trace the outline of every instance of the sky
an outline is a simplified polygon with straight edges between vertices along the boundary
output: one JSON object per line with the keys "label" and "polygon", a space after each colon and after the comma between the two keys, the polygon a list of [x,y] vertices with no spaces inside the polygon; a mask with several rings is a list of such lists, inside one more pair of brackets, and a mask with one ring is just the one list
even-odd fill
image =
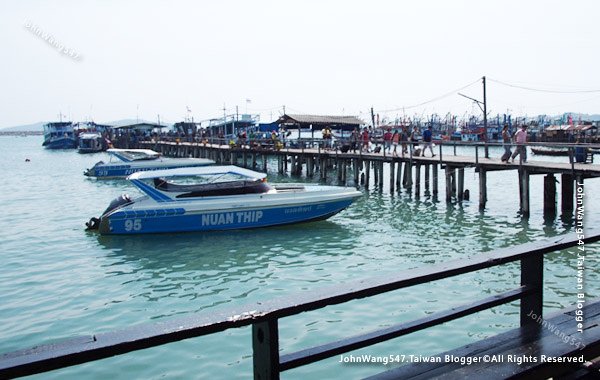
{"label": "sky", "polygon": [[433,114],[482,115],[477,105],[457,92],[483,101],[482,76],[487,76],[486,91],[489,116],[507,113],[517,115],[560,114],[564,112],[600,113],[599,37],[598,20],[600,4],[597,0],[559,1],[543,0],[452,0],[357,1],[347,0],[261,1],[247,0],[191,1],[132,0],[128,1],[6,0],[0,2],[0,128],[58,119],[60,114],[74,121],[92,120],[99,122],[134,118],[178,122],[191,115],[196,121],[220,117],[225,113],[260,113],[262,122],[268,122],[285,112],[327,115],[355,115],[369,121],[371,107],[384,118],[423,117]]}

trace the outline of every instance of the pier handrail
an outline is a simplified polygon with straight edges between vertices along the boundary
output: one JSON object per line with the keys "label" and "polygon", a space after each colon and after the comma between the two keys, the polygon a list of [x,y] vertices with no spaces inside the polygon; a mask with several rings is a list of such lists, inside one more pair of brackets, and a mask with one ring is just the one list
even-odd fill
{"label": "pier handrail", "polygon": [[[580,243],[592,243],[600,240],[600,229],[586,231],[585,237],[573,233],[480,254],[471,258],[456,260],[385,276],[375,277],[306,292],[292,297],[285,297],[264,302],[258,302],[224,311],[197,313],[187,317],[129,327],[122,330],[69,339],[58,343],[38,346],[28,349],[2,354],[0,358],[0,378],[25,376],[84,363],[191,338],[211,334],[233,328],[252,325],[254,361],[254,377],[262,379],[279,379],[280,372],[404,335],[516,300],[520,300],[520,325],[524,326],[536,323],[528,314],[542,315],[543,285],[543,254],[576,246]],[[278,319],[342,303],[501,265],[519,260],[521,264],[521,286],[478,301],[463,305],[416,320],[280,356],[279,345]]]}

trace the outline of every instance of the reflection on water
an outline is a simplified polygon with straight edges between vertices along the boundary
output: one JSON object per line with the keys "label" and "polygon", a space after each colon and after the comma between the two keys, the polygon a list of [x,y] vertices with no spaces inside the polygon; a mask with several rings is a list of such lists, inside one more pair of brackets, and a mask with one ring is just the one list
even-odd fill
{"label": "reflection on water", "polygon": [[[112,330],[162,317],[227,308],[282,296],[288,297],[306,291],[478,255],[483,252],[571,232],[575,224],[571,214],[551,219],[542,217],[542,182],[532,178],[530,218],[522,218],[518,211],[519,200],[515,172],[488,172],[488,202],[484,211],[478,210],[477,175],[471,168],[465,172],[465,188],[472,189],[470,201],[445,203],[440,179],[441,201],[436,201],[422,188],[420,197],[403,189],[390,192],[387,171],[382,189],[363,190],[364,197],[327,221],[264,229],[202,233],[128,236],[102,236],[84,231],[84,223],[104,210],[110,201],[122,193],[135,191],[126,180],[100,181],[84,177],[81,172],[102,158],[67,152],[44,151],[37,139],[0,139],[2,167],[8,180],[0,196],[3,206],[0,255],[3,269],[0,273],[0,353],[78,334]],[[299,349],[325,338],[336,339],[351,329],[362,331],[420,316],[489,295],[518,283],[519,270],[517,263],[342,306],[318,313],[305,313],[284,323],[283,348]],[[211,360],[197,364],[198,355],[169,346],[159,352],[143,351],[144,362],[161,362],[165,369],[148,375],[175,373],[191,379],[208,367],[207,377],[219,376],[228,367],[220,364],[226,354],[235,376],[239,362],[249,362],[246,332],[232,332],[224,335],[236,337],[228,347],[221,335],[212,340]],[[457,323],[452,329],[432,330],[402,343],[408,353],[432,354],[454,347],[461,339],[480,338],[517,323],[517,305],[507,305]],[[568,250],[546,255],[544,306],[552,309],[574,304],[576,251]],[[600,295],[598,271],[587,271],[586,290],[590,297]],[[319,182],[318,175],[314,179],[270,174],[270,182]],[[592,201],[586,205],[586,222],[590,227],[600,221]],[[595,181],[587,181],[586,192],[591,198],[600,188]],[[131,363],[121,378],[130,378],[140,367]],[[598,248],[589,247],[589,258],[598,254]],[[102,374],[103,365],[100,361],[93,373]],[[336,377],[335,366],[334,372],[323,372],[323,377]],[[271,162],[271,173],[277,170],[276,162]],[[325,182],[336,183],[334,174]],[[24,152],[32,160],[24,164]],[[118,363],[127,365],[127,358]]]}

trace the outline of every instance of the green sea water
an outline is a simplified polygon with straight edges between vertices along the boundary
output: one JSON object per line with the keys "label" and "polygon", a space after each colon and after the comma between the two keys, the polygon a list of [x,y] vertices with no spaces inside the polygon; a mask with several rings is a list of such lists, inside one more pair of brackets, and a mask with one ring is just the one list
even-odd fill
{"label": "green sea water", "polygon": [[[456,203],[437,202],[430,197],[388,191],[388,178],[383,189],[362,189],[364,196],[348,209],[326,221],[267,229],[210,233],[103,237],[84,231],[84,222],[101,213],[111,200],[122,193],[138,194],[126,181],[99,181],[83,177],[83,170],[108,157],[104,153],[81,155],[74,151],[52,151],[41,148],[41,137],[0,137],[0,166],[2,170],[0,233],[0,353],[171,318],[218,311],[278,297],[291,297],[311,290],[473,256],[483,252],[563,234],[574,234],[574,220],[565,216],[545,221],[542,214],[543,176],[531,176],[531,217],[520,217],[516,171],[488,173],[488,202],[486,210],[480,213],[477,199],[478,179],[472,168],[466,170],[465,187],[471,190],[471,201]],[[282,319],[280,323],[281,350],[285,353],[410,320],[510,289],[519,284],[518,265],[512,264]],[[139,379],[178,378],[245,379],[252,376],[251,329],[241,328],[34,376],[45,379]],[[432,355],[505,331],[519,324],[518,303],[513,303],[358,351],[352,354],[391,355]],[[576,304],[576,249],[546,255],[544,312],[552,312]],[[392,366],[339,363],[340,357],[336,357],[282,374],[284,379],[322,378],[359,378],[384,371]],[[585,288],[588,298],[600,296],[600,284],[596,257],[600,252],[597,245],[587,245]],[[585,182],[585,226],[595,227],[600,219],[597,203],[600,180],[590,179]],[[317,181],[312,179],[276,175],[276,161],[271,164],[270,182]]]}

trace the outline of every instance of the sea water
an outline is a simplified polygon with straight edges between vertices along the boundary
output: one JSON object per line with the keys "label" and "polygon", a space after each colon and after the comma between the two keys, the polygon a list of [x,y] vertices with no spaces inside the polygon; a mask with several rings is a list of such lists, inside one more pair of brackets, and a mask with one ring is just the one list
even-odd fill
{"label": "sea water", "polygon": [[[404,191],[390,193],[388,177],[383,189],[362,190],[365,195],[346,210],[326,221],[274,228],[237,231],[146,236],[101,236],[84,230],[84,222],[101,214],[111,200],[122,193],[138,194],[125,180],[95,180],[83,176],[83,171],[99,160],[108,160],[105,153],[82,155],[73,150],[54,151],[41,148],[41,136],[0,138],[1,193],[0,198],[0,354],[37,345],[191,315],[215,312],[279,297],[292,297],[325,287],[474,256],[487,251],[564,234],[574,234],[575,222],[569,215],[546,221],[542,215],[543,176],[531,176],[531,216],[524,219],[519,213],[517,171],[488,172],[488,200],[485,212],[478,209],[478,175],[471,169],[466,170],[465,187],[471,190],[471,200],[462,203],[437,201],[422,190],[420,198]],[[280,319],[280,341],[283,354],[421,317],[519,286],[519,267],[516,263]],[[67,379],[248,378],[252,376],[251,330],[248,326],[39,375],[33,378]],[[515,302],[411,335],[352,352],[353,355],[415,355],[430,356],[519,326],[519,307]],[[575,304],[577,300],[577,250],[573,249],[545,255],[544,306],[546,314]],[[384,371],[393,365],[344,363],[339,356],[284,373],[282,378],[358,378]],[[598,245],[586,246],[585,290],[587,299],[600,295],[597,267]],[[600,180],[592,179],[585,181],[585,225],[596,226],[600,218],[596,202]],[[270,182],[314,182],[318,180],[270,174]],[[276,162],[271,163],[270,172],[276,172]],[[500,148],[491,153],[500,156]]]}

